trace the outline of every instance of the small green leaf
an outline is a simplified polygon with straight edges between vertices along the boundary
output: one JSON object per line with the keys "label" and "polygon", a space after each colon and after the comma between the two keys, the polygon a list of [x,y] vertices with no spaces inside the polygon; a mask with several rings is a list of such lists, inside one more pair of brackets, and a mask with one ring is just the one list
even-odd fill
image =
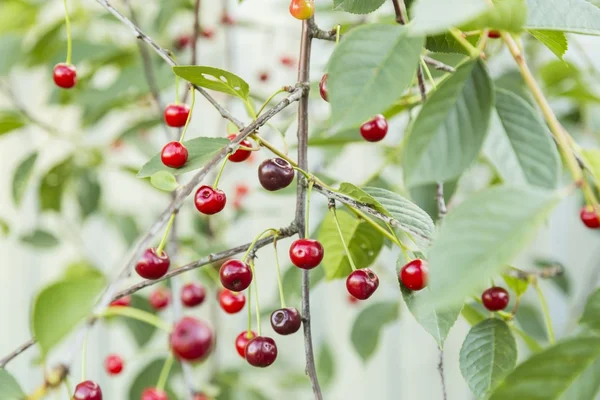
{"label": "small green leaf", "polygon": [[16,379],[3,368],[0,368],[0,398],[3,400],[23,400],[26,396]]}
{"label": "small green leaf", "polygon": [[332,351],[330,347],[326,342],[321,347],[317,355],[316,366],[320,384],[324,387],[328,387],[334,379],[335,375],[335,359]]}
{"label": "small green leaf", "polygon": [[158,171],[151,176],[150,180],[152,185],[156,188],[163,191],[170,192],[178,188],[178,184],[174,175],[167,171]]}
{"label": "small green leaf", "polygon": [[378,9],[386,0],[334,0],[334,10],[339,11],[345,11],[354,14],[367,14],[372,12]]}
{"label": "small green leaf", "polygon": [[520,279],[511,275],[504,274],[502,276],[505,282],[510,289],[515,292],[516,296],[519,297],[523,295],[526,291],[528,289],[529,283],[527,280]]}
{"label": "small green leaf", "polygon": [[600,332],[600,288],[594,292],[594,293],[590,295],[587,301],[584,311],[582,318],[581,316],[580,324],[584,325],[589,328],[597,332]]}
{"label": "small green leaf", "polygon": [[[139,348],[144,347],[152,338],[156,330],[154,326],[132,318],[119,317],[131,333]],[[135,294],[131,296],[131,307],[153,314],[156,314],[156,310],[151,307],[147,299],[139,295]]]}
{"label": "small green leaf", "polygon": [[60,211],[62,204],[62,198],[64,190],[68,183],[72,175],[73,169],[73,159],[71,157],[56,165],[43,177],[40,187],[39,193],[40,207],[42,211],[49,210]]}
{"label": "small green leaf", "polygon": [[249,93],[249,85],[240,77],[230,72],[217,68],[206,66],[175,66],[173,69],[174,73],[187,81],[202,87],[236,96],[244,100],[248,99]]}
{"label": "small green leaf", "polygon": [[15,171],[13,176],[12,185],[12,194],[13,200],[16,205],[19,205],[27,187],[29,181],[32,175],[34,168],[38,155],[37,151],[28,156],[20,162]]}
{"label": "small green leaf", "polygon": [[15,112],[9,111],[0,111],[0,136],[7,133],[25,126],[25,121],[21,115]]}
{"label": "small green leaf", "polygon": [[77,179],[77,198],[82,216],[86,218],[98,209],[100,203],[101,193],[101,188],[97,174],[93,169],[84,169]]}
{"label": "small green leaf", "polygon": [[411,32],[421,35],[425,34],[429,35],[442,33],[453,27],[459,26],[486,12],[490,8],[485,0],[458,0],[448,1],[426,0],[418,0],[412,5],[411,10],[412,20],[410,24]]}
{"label": "small green leaf", "polygon": [[561,60],[568,49],[568,43],[567,38],[564,32],[547,30],[542,30],[532,29],[528,32],[548,48],[553,53]]}
{"label": "small green leaf", "polygon": [[376,350],[381,332],[385,326],[397,320],[399,312],[399,306],[397,302],[381,302],[368,305],[357,315],[352,328],[351,335],[351,340],[354,348],[363,361],[368,361]]}
{"label": "small green leaf", "polygon": [[[129,388],[129,400],[134,400],[141,399],[143,391],[148,388],[157,386],[156,385],[166,359],[164,358],[158,358],[151,361],[138,371]],[[178,399],[179,397],[174,393],[170,383],[171,379],[180,369],[179,363],[175,363],[170,373],[164,389],[167,394],[169,399]]]}
{"label": "small green leaf", "polygon": [[338,192],[347,195],[357,201],[365,204],[377,211],[385,215],[390,216],[390,213],[374,198],[362,189],[350,183],[346,182],[342,182],[339,186]]}
{"label": "small green leaf", "polygon": [[51,248],[56,246],[59,244],[59,240],[52,234],[46,231],[40,229],[36,229],[36,230],[29,234],[24,235],[20,237],[20,241],[27,244],[40,248]]}
{"label": "small green leaf", "polygon": [[569,32],[593,35],[600,35],[600,9],[596,6],[585,0],[527,0],[528,15],[527,19],[526,28],[531,29],[557,31]]}

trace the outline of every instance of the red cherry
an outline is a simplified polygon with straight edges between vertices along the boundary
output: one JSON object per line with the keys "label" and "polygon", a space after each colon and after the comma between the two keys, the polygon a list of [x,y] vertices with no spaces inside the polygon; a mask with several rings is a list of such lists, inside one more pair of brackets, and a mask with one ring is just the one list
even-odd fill
{"label": "red cherry", "polygon": [[190,113],[190,108],[185,104],[170,104],[166,106],[164,113],[164,118],[167,125],[173,127],[179,128],[185,126],[187,120]]}
{"label": "red cherry", "polygon": [[159,287],[153,291],[150,295],[148,299],[150,306],[156,310],[161,310],[165,308],[169,305],[171,298],[171,293],[167,288],[163,287]]}
{"label": "red cherry", "polygon": [[228,13],[224,13],[221,17],[221,23],[224,25],[229,25],[227,26],[235,25],[236,22],[234,18],[229,15]]}
{"label": "red cherry", "polygon": [[287,335],[292,334],[296,332],[300,329],[302,322],[301,316],[298,310],[294,308],[283,308],[274,311],[271,315],[270,319],[273,330],[279,334],[283,335]]}
{"label": "red cherry", "polygon": [[225,206],[226,202],[226,196],[224,192],[219,189],[214,189],[211,187],[206,185],[202,185],[197,191],[195,195],[195,205],[198,210],[202,213],[208,215],[212,215],[222,211]]}
{"label": "red cherry", "polygon": [[143,391],[143,392],[141,396],[141,400],[169,400],[167,393],[165,391],[155,388],[148,388]]}
{"label": "red cherry", "polygon": [[360,128],[360,132],[363,137],[366,141],[373,142],[377,142],[381,140],[386,136],[388,129],[388,124],[386,118],[382,115],[378,114],[372,119],[362,124]]}
{"label": "red cherry", "polygon": [[320,94],[323,100],[328,101],[328,97],[327,84],[328,74],[324,74],[319,84],[319,86]]}
{"label": "red cherry", "polygon": [[290,261],[296,266],[302,269],[310,269],[314,268],[320,264],[324,255],[324,251],[323,247],[319,241],[311,239],[296,239],[291,245],[289,251]]}
{"label": "red cherry", "polygon": [[290,14],[295,18],[301,20],[305,20],[311,18],[314,14],[314,0],[292,0],[289,7]]}
{"label": "red cherry", "polygon": [[256,337],[256,333],[253,331],[247,332],[249,331],[243,331],[236,337],[235,344],[236,349],[239,355],[243,358],[245,358],[245,349],[248,342]]}
{"label": "red cherry", "polygon": [[[240,149],[239,149],[232,153],[229,157],[229,161],[236,162],[242,162],[248,159],[250,156],[252,152],[248,150]],[[247,140],[242,140],[239,145],[249,148],[253,147],[252,146],[252,144]],[[229,140],[232,140],[238,135],[232,134],[227,136]]]}
{"label": "red cherry", "polygon": [[378,287],[379,283],[379,280],[376,274],[371,269],[366,268],[364,269],[359,269],[352,272],[348,277],[346,281],[346,287],[349,293],[360,300],[366,300],[373,294]]}
{"label": "red cherry", "polygon": [[595,229],[600,228],[600,218],[598,214],[592,207],[588,206],[584,206],[580,212],[580,217],[585,226],[591,229]]}
{"label": "red cherry", "polygon": [[238,183],[235,187],[235,189],[236,195],[240,196],[244,196],[247,195],[250,189],[249,189],[248,185],[247,185],[243,183]]}
{"label": "red cherry", "polygon": [[245,357],[249,364],[253,366],[262,368],[270,366],[277,359],[277,348],[276,344],[272,338],[260,336],[257,337],[249,341],[245,349]]}
{"label": "red cherry", "polygon": [[202,28],[200,32],[200,35],[203,37],[207,39],[211,39],[214,35],[214,30],[210,28]]}
{"label": "red cherry", "polygon": [[175,168],[180,168],[185,165],[188,159],[188,151],[186,147],[181,143],[177,141],[173,141],[166,144],[163,148],[161,152],[161,160],[164,165],[168,167]]}
{"label": "red cherry", "polygon": [[235,292],[239,292],[246,289],[251,284],[253,275],[249,265],[240,260],[229,260],[222,264],[219,274],[221,283],[224,287]]}
{"label": "red cherry", "polygon": [[269,79],[269,73],[267,71],[263,71],[259,73],[259,81],[262,82],[267,82]]}
{"label": "red cherry", "polygon": [[413,291],[417,291],[423,289],[427,285],[428,275],[428,266],[426,261],[419,259],[415,259],[403,266],[400,271],[399,278],[400,282],[407,288]]}
{"label": "red cherry", "polygon": [[495,30],[490,30],[488,33],[488,38],[495,39],[496,39],[501,37],[501,33],[499,31]]}
{"label": "red cherry", "polygon": [[135,267],[137,273],[142,277],[146,279],[158,279],[164,276],[168,271],[170,264],[170,260],[166,252],[163,250],[161,256],[156,253],[157,249],[153,248],[150,248],[145,251]]}
{"label": "red cherry", "polygon": [[102,392],[100,386],[96,383],[92,381],[88,380],[78,384],[75,389],[73,397],[73,400],[102,400]]}
{"label": "red cherry", "polygon": [[276,191],[285,188],[291,184],[295,176],[295,172],[291,164],[285,160],[280,158],[266,159],[259,165],[258,174],[259,181],[265,190]]}
{"label": "red cherry", "polygon": [[295,67],[296,65],[296,61],[293,57],[287,56],[282,56],[280,59],[281,64],[287,67]]}
{"label": "red cherry", "polygon": [[206,291],[204,287],[199,283],[189,283],[182,287],[181,294],[181,302],[187,307],[194,307],[203,303],[206,295]]}
{"label": "red cherry", "polygon": [[175,324],[173,331],[170,336],[170,344],[174,355],[181,359],[189,361],[199,361],[207,357],[212,350],[213,346],[213,331],[205,322],[191,317],[185,317]]}
{"label": "red cherry", "polygon": [[108,374],[111,375],[117,375],[121,373],[123,369],[123,361],[121,357],[120,356],[115,354],[111,354],[106,357],[105,362],[105,368]]}
{"label": "red cherry", "polygon": [[230,314],[234,314],[242,310],[245,304],[246,300],[244,293],[234,293],[227,289],[223,289],[219,294],[219,302],[221,307],[225,312]]}
{"label": "red cherry", "polygon": [[115,300],[112,302],[110,304],[111,307],[125,307],[130,306],[131,302],[131,296],[124,296],[120,298]]}
{"label": "red cherry", "polygon": [[72,88],[76,85],[77,79],[76,69],[73,65],[69,65],[64,63],[59,63],[54,67],[53,74],[53,78],[56,85],[61,88],[68,89]]}
{"label": "red cherry", "polygon": [[188,46],[191,42],[193,38],[189,35],[185,34],[177,37],[175,41],[175,48],[179,50],[181,50]]}
{"label": "red cherry", "polygon": [[508,305],[509,301],[509,294],[504,288],[500,287],[491,287],[483,292],[481,297],[484,307],[490,311],[496,311],[503,310]]}

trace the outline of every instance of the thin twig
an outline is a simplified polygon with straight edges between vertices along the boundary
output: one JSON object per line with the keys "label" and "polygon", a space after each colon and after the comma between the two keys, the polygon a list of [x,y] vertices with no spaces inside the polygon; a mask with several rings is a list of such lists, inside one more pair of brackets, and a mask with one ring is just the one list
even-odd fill
{"label": "thin twig", "polygon": [[[437,183],[436,197],[438,212],[438,224],[442,222],[443,219],[447,213],[447,208],[445,203],[444,194],[444,187],[442,182]],[[437,369],[440,377],[442,390],[443,400],[447,400],[447,392],[445,380],[444,365],[444,355],[443,348],[439,346],[438,350],[439,358]]]}
{"label": "thin twig", "polygon": [[447,400],[447,392],[445,380],[444,375],[445,377],[444,368],[444,353],[442,348],[439,348],[438,357],[439,355],[438,362],[438,367],[437,365],[438,372],[441,378],[442,393],[443,399],[443,400]]}
{"label": "thin twig", "polygon": [[26,342],[21,345],[13,351],[0,360],[0,368],[4,368],[10,361],[34,345],[36,342],[35,338],[31,338]]}
{"label": "thin twig", "polygon": [[428,56],[423,56],[423,59],[425,63],[429,65],[438,70],[444,71],[446,72],[453,73],[456,71],[454,67],[445,64]]}
{"label": "thin twig", "polygon": [[444,194],[444,188],[443,183],[438,183],[437,186],[436,195],[436,199],[438,211],[438,220],[440,221],[444,218],[447,213],[447,208],[445,203]]}
{"label": "thin twig", "polygon": [[192,46],[191,65],[197,65],[197,58],[198,54],[197,49],[198,38],[200,34],[200,20],[201,0],[195,0],[194,7],[194,13],[193,32],[192,43],[191,41]]}

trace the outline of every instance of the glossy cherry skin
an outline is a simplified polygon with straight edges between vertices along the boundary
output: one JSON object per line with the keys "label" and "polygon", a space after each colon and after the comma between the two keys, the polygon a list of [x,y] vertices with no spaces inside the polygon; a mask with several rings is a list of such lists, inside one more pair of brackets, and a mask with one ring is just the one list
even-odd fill
{"label": "glossy cherry skin", "polygon": [[[251,151],[242,149],[238,149],[229,156],[229,161],[236,162],[242,162],[248,159],[251,155]],[[248,148],[252,148],[252,144],[247,140],[244,139],[240,142],[240,146],[246,147]],[[229,140],[232,140],[238,135],[232,134],[227,136]]]}
{"label": "glossy cherry skin", "polygon": [[258,166],[258,178],[263,188],[270,191],[276,191],[284,188],[290,185],[294,178],[295,172],[290,163],[280,158],[266,159]]}
{"label": "glossy cherry skin", "polygon": [[92,381],[88,380],[78,384],[75,388],[74,394],[73,396],[73,400],[102,400],[103,397],[101,389],[99,385]]}
{"label": "glossy cherry skin", "polygon": [[105,362],[105,366],[106,372],[110,375],[117,375],[121,373],[123,369],[123,364],[124,364],[122,359],[119,355],[115,354],[111,354],[106,357]]}
{"label": "glossy cherry skin", "polygon": [[291,245],[289,251],[289,256],[292,263],[297,267],[303,269],[310,269],[314,268],[320,264],[324,255],[324,248],[318,240],[304,238],[306,239],[296,239]]}
{"label": "glossy cherry skin", "polygon": [[[249,331],[243,331],[236,337],[235,344],[236,349],[239,355],[243,358],[245,358],[245,349],[248,342],[256,337],[256,333],[253,331],[247,332]],[[250,337],[248,337],[248,334],[250,334]]]}
{"label": "glossy cherry skin", "polygon": [[426,261],[419,259],[415,259],[405,265],[400,269],[399,278],[400,282],[407,288],[412,291],[417,291],[423,289],[427,285],[428,273],[428,266]]}
{"label": "glossy cherry skin", "polygon": [[240,260],[228,260],[222,264],[219,274],[221,283],[225,288],[235,292],[239,292],[246,289],[251,284],[253,275],[251,269],[248,264]]}
{"label": "glossy cherry skin", "polygon": [[495,30],[490,30],[488,33],[488,38],[495,39],[497,39],[501,37],[501,33],[499,31]]}
{"label": "glossy cherry skin", "polygon": [[324,101],[328,101],[328,97],[327,84],[328,74],[324,74],[319,84],[319,88],[320,94],[322,98]]}
{"label": "glossy cherry skin", "polygon": [[188,151],[186,147],[181,143],[177,141],[173,141],[166,144],[163,148],[161,152],[161,160],[164,165],[168,167],[175,168],[180,168],[185,165],[188,159]]}
{"label": "glossy cherry skin", "polygon": [[53,78],[56,85],[61,88],[66,89],[70,89],[76,85],[77,79],[76,69],[73,65],[69,65],[64,63],[59,63],[54,67],[53,74]]}
{"label": "glossy cherry skin", "polygon": [[166,106],[164,113],[164,119],[167,125],[173,127],[179,128],[185,126],[187,120],[190,113],[190,108],[185,104],[170,104]]}
{"label": "glossy cherry skin", "polygon": [[170,259],[166,252],[163,250],[161,256],[156,253],[157,249],[153,248],[150,248],[145,251],[135,267],[137,274],[146,279],[158,279],[164,276],[168,271],[170,264]]}
{"label": "glossy cherry skin", "polygon": [[289,335],[294,333],[298,331],[302,323],[302,319],[299,311],[295,308],[283,308],[274,311],[271,315],[270,321],[272,327],[274,331],[281,335]]}
{"label": "glossy cherry skin", "polygon": [[509,294],[504,288],[500,287],[491,287],[483,292],[481,297],[484,307],[490,311],[497,311],[505,309],[509,302]]}
{"label": "glossy cherry skin", "polygon": [[130,306],[131,302],[131,296],[124,296],[110,303],[110,307],[125,307]]}
{"label": "glossy cherry skin", "polygon": [[156,388],[148,388],[143,391],[143,392],[141,396],[141,400],[169,400],[167,393],[162,390],[160,390]]}
{"label": "glossy cherry skin", "polygon": [[211,187],[206,185],[202,185],[196,192],[194,200],[197,210],[204,214],[208,215],[212,215],[218,213],[223,210],[226,204],[226,195],[222,190],[218,189],[214,189]]}
{"label": "glossy cherry skin", "polygon": [[245,304],[246,300],[244,293],[234,293],[227,289],[223,289],[219,294],[219,303],[221,307],[226,313],[230,314],[234,314],[242,310]]}
{"label": "glossy cherry skin", "polygon": [[592,207],[584,206],[580,212],[580,217],[585,226],[591,229],[596,229],[600,228],[600,218],[598,214]]}
{"label": "glossy cherry skin", "polygon": [[249,341],[245,349],[245,357],[249,364],[253,366],[262,368],[270,366],[277,359],[277,347],[275,341],[268,337],[258,336],[250,341]]}
{"label": "glossy cherry skin", "polygon": [[301,20],[306,20],[310,18],[314,15],[314,0],[292,0],[289,7],[290,14],[295,18]]}
{"label": "glossy cherry skin", "polygon": [[366,300],[375,292],[379,284],[379,280],[376,274],[371,270],[367,268],[363,269],[359,269],[352,272],[348,277],[346,281],[346,288],[351,295],[360,300]]}
{"label": "glossy cherry skin", "polygon": [[171,296],[169,289],[163,287],[159,287],[150,294],[148,299],[150,306],[156,310],[161,310],[165,308],[170,304]]}
{"label": "glossy cherry skin", "polygon": [[206,291],[203,285],[199,283],[193,282],[184,285],[181,291],[181,301],[184,306],[189,307],[194,307],[202,304],[206,296]]}
{"label": "glossy cherry skin", "polygon": [[376,115],[374,118],[362,124],[360,128],[360,132],[364,139],[370,142],[377,142],[381,140],[386,136],[388,129],[388,124],[386,118],[382,115]]}
{"label": "glossy cherry skin", "polygon": [[170,343],[173,354],[179,358],[188,361],[199,361],[207,357],[212,350],[214,342],[214,337],[212,329],[204,322],[198,319],[191,317],[185,317],[175,324],[173,331],[170,336]]}

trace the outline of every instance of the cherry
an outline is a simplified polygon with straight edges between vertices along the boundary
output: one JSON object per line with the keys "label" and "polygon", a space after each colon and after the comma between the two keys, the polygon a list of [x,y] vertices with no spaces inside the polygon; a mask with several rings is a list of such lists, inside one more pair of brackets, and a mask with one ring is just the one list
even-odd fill
{"label": "cherry", "polygon": [[[229,161],[236,162],[242,162],[246,160],[250,157],[252,152],[248,150],[240,149],[239,149],[232,153],[229,157]],[[243,140],[240,142],[240,146],[251,148],[252,144],[247,140]],[[233,140],[237,135],[236,134],[227,135],[229,140]]]}
{"label": "cherry", "polygon": [[230,314],[234,314],[240,311],[244,307],[246,300],[244,293],[235,293],[227,289],[223,289],[219,294],[219,302],[221,307],[226,313]]}
{"label": "cherry", "polygon": [[170,259],[164,249],[160,255],[156,254],[157,249],[153,248],[148,248],[143,254],[141,258],[136,265],[136,272],[142,277],[146,279],[158,279],[164,276],[168,271],[170,264]]}
{"label": "cherry", "polygon": [[259,81],[262,82],[267,82],[269,79],[269,73],[265,71],[263,71],[259,73]]}
{"label": "cherry", "polygon": [[261,184],[266,190],[275,191],[282,189],[290,185],[294,178],[295,172],[290,163],[283,159],[278,158],[264,160],[258,167],[258,177]]}
{"label": "cherry", "polygon": [[253,331],[247,332],[249,331],[243,331],[236,337],[235,344],[236,349],[239,355],[243,358],[245,358],[245,349],[248,342],[256,337],[256,333]]}
{"label": "cherry", "polygon": [[173,141],[166,144],[163,148],[161,152],[161,160],[164,165],[168,167],[175,168],[180,168],[185,165],[188,159],[188,151],[186,147],[181,143],[177,141]]}
{"label": "cherry", "polygon": [[200,35],[203,37],[207,39],[211,39],[214,35],[214,30],[210,28],[202,28],[200,32]]}
{"label": "cherry", "polygon": [[271,325],[274,331],[281,335],[288,335],[297,332],[300,328],[302,321],[301,316],[298,310],[294,308],[283,308],[274,311],[271,315],[270,322],[271,320]]}
{"label": "cherry", "polygon": [[412,291],[417,291],[423,289],[427,285],[428,273],[428,266],[426,261],[419,259],[415,259],[403,266],[400,271],[399,275],[399,279],[402,284],[407,288]]}
{"label": "cherry", "polygon": [[287,67],[295,67],[296,65],[296,61],[293,57],[289,56],[282,56],[280,59],[281,64]]}
{"label": "cherry", "polygon": [[243,196],[247,195],[250,189],[249,189],[248,185],[247,185],[243,183],[238,183],[235,187],[235,191],[237,196],[243,197]]}
{"label": "cherry", "polygon": [[185,34],[177,37],[175,41],[175,48],[179,50],[181,50],[187,47],[191,43],[192,39],[193,38],[189,35]]}
{"label": "cherry", "polygon": [[593,208],[588,206],[584,206],[580,212],[580,217],[585,226],[591,229],[595,229],[600,228],[600,218],[597,212]]}
{"label": "cherry", "polygon": [[219,274],[221,283],[224,287],[235,292],[239,292],[246,289],[251,284],[253,275],[249,265],[240,260],[229,260],[222,264]]}
{"label": "cherry", "polygon": [[379,283],[379,280],[377,276],[372,270],[366,268],[364,269],[359,269],[352,272],[348,277],[346,281],[346,288],[351,295],[360,300],[366,300],[373,294],[378,287]]}
{"label": "cherry", "polygon": [[56,85],[61,88],[68,89],[72,88],[76,85],[77,79],[76,69],[73,65],[69,65],[64,63],[59,63],[54,67],[53,74],[53,78]]}
{"label": "cherry", "polygon": [[112,302],[110,304],[111,307],[125,307],[130,306],[131,302],[131,296],[124,296],[120,298],[115,300]]}
{"label": "cherry", "polygon": [[96,383],[92,381],[88,380],[78,384],[75,388],[74,394],[73,396],[73,400],[102,400],[102,392],[100,386]]}
{"label": "cherry", "polygon": [[306,239],[298,239],[293,242],[289,250],[290,261],[297,267],[304,269],[312,269],[319,265],[322,260],[324,255],[324,248],[318,240],[304,238]]}
{"label": "cherry", "polygon": [[306,20],[310,18],[314,15],[314,0],[292,0],[289,7],[290,14],[295,18],[301,20]]}
{"label": "cherry", "polygon": [[187,307],[194,307],[203,303],[206,295],[206,291],[204,287],[199,283],[189,283],[184,285],[181,291],[181,302]]}
{"label": "cherry", "polygon": [[185,126],[187,120],[190,113],[190,108],[185,104],[170,104],[166,106],[164,113],[164,118],[167,125],[173,127],[179,128]]}
{"label": "cherry", "polygon": [[213,330],[204,322],[192,317],[185,317],[175,324],[173,331],[170,336],[170,343],[172,351],[178,358],[189,361],[199,361],[205,358],[211,351],[213,347]]}
{"label": "cherry", "polygon": [[148,299],[150,306],[156,310],[161,310],[165,308],[169,305],[171,299],[171,295],[170,291],[166,288],[162,287],[159,287],[151,293]]}
{"label": "cherry", "polygon": [[488,38],[495,39],[497,39],[501,37],[501,33],[499,31],[495,30],[490,30],[488,33]]}
{"label": "cherry", "polygon": [[249,364],[253,366],[262,368],[270,366],[277,359],[277,347],[275,341],[271,338],[262,336],[258,336],[248,342],[248,343],[245,349],[245,357]]}
{"label": "cherry", "polygon": [[165,391],[155,388],[148,388],[143,391],[143,392],[141,396],[141,400],[169,400],[167,393]]}
{"label": "cherry", "polygon": [[366,141],[373,142],[377,142],[381,140],[386,136],[388,129],[388,124],[386,119],[383,115],[379,114],[374,117],[370,120],[362,124],[360,128],[360,132],[363,137]]}
{"label": "cherry", "polygon": [[508,305],[509,301],[509,294],[504,288],[495,286],[488,289],[483,292],[481,297],[483,305],[490,311],[496,311],[503,310]]}
{"label": "cherry", "polygon": [[226,195],[222,190],[218,189],[214,189],[211,187],[206,185],[202,185],[197,191],[194,199],[196,208],[202,213],[208,215],[212,215],[222,211],[225,206],[226,202]]}
{"label": "cherry", "polygon": [[235,25],[236,22],[234,18],[229,15],[228,13],[224,13],[221,17],[221,22],[223,25],[227,25],[230,26]]}
{"label": "cherry", "polygon": [[105,362],[105,368],[108,374],[111,375],[117,375],[121,373],[123,369],[123,361],[121,357],[120,356],[115,354],[111,354],[106,357]]}
{"label": "cherry", "polygon": [[324,74],[319,84],[319,88],[320,94],[323,100],[328,101],[328,97],[327,84],[328,74]]}

